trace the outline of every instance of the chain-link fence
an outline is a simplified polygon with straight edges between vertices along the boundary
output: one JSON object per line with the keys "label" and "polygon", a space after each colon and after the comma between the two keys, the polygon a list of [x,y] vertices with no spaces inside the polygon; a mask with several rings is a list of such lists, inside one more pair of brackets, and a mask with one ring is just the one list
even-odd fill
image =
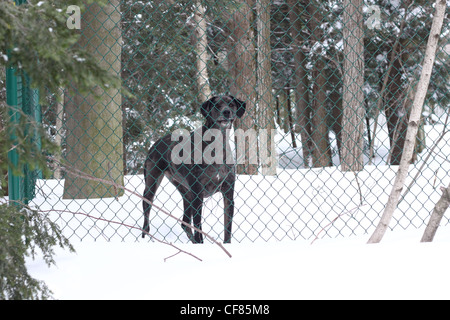
{"label": "chain-link fence", "polygon": [[[74,88],[64,88],[48,98],[48,105],[43,106],[43,122],[48,132],[62,148],[62,160],[74,168],[98,179],[84,179],[78,171],[71,174],[55,169],[54,176],[37,180],[36,196],[31,204],[52,213],[68,237],[83,239],[118,239],[128,241],[140,239],[143,223],[144,166],[151,146],[162,159],[174,145],[173,140],[164,148],[156,140],[179,129],[194,130],[205,122],[200,106],[214,96],[232,96],[247,103],[244,115],[235,120],[230,140],[234,155],[244,155],[244,160],[237,159],[232,236],[233,242],[309,239],[366,234],[374,230],[384,209],[402,154],[409,114],[418,82],[434,10],[430,1],[402,1],[354,0],[334,1],[254,0],[115,1],[103,7],[93,4],[78,17],[76,11],[69,19],[82,35],[79,44],[97,56],[103,67],[120,76],[131,96],[122,96],[118,90],[96,88],[97,97],[82,95]],[[402,199],[391,223],[392,228],[422,227],[440,196],[439,186],[450,183],[448,123],[450,58],[448,14],[443,28],[421,121],[412,163]],[[171,242],[189,240],[180,223],[164,212],[183,219],[183,202],[193,205],[185,189],[209,183],[201,172],[196,182],[187,187],[189,172],[183,175],[179,169],[178,174],[187,180],[175,180],[179,190],[166,177],[162,180],[154,199],[149,221],[150,233],[159,239]],[[224,238],[224,217],[230,204],[223,204],[223,194],[219,192],[203,200],[202,230],[221,242]],[[235,132],[251,132],[248,142],[238,143]],[[150,164],[161,166],[153,154],[146,171],[151,171]],[[55,95],[60,95],[62,103],[56,103]],[[100,179],[115,182],[106,185]],[[149,181],[158,180],[156,174]]]}

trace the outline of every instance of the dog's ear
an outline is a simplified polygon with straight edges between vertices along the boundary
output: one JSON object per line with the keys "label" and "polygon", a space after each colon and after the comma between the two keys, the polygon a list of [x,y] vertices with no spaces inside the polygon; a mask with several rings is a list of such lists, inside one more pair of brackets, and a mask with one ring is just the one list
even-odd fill
{"label": "dog's ear", "polygon": [[239,99],[232,96],[231,95],[232,100],[236,107],[236,116],[239,118],[241,118],[245,112],[246,108],[246,103],[243,101]]}
{"label": "dog's ear", "polygon": [[206,118],[208,114],[214,105],[213,101],[211,101],[215,98],[212,98],[204,102],[201,106],[201,114]]}

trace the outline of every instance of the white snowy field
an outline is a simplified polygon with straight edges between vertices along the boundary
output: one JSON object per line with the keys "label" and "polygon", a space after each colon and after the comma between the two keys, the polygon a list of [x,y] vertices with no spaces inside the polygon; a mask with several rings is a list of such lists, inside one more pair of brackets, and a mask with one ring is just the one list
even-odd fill
{"label": "white snowy field", "polygon": [[[37,196],[33,203],[42,210],[51,210],[50,215],[63,229],[77,250],[76,255],[58,249],[55,267],[48,268],[41,260],[29,261],[28,266],[32,275],[45,281],[58,299],[446,299],[450,298],[450,276],[446,271],[450,266],[450,228],[445,217],[433,243],[419,243],[428,217],[441,194],[438,186],[446,186],[450,183],[449,139],[442,139],[406,197],[397,210],[391,224],[392,229],[379,245],[366,245],[367,241],[379,220],[387,200],[397,168],[381,164],[386,155],[386,149],[381,147],[374,165],[367,165],[358,175],[340,172],[339,167],[320,169],[278,169],[278,177],[239,176],[236,185],[236,210],[233,228],[233,244],[225,246],[232,255],[231,259],[217,246],[208,241],[203,245],[189,245],[179,223],[157,210],[151,210],[151,231],[158,239],[171,242],[203,260],[181,253],[165,260],[178,251],[166,245],[141,239],[139,230],[130,227],[140,227],[142,223],[141,198],[129,192],[117,199],[62,200],[63,181],[51,180],[41,181]],[[219,194],[206,201],[203,216],[203,230],[219,241],[223,238],[223,211],[221,198]],[[181,197],[165,179],[156,197],[155,204],[178,217],[182,217]],[[411,181],[443,129],[443,125],[427,126],[427,148],[410,171],[407,184]],[[126,176],[126,187],[142,195],[142,176]],[[94,219],[74,212],[117,222],[123,225]],[[279,143],[279,150],[293,151]]]}
{"label": "white snowy field", "polygon": [[181,244],[181,248],[195,254],[201,261],[182,253],[164,260],[178,251],[165,245],[156,243],[102,242],[83,241],[74,243],[77,254],[57,250],[56,266],[49,268],[40,260],[30,261],[27,266],[34,277],[44,280],[54,293],[56,299],[178,299],[197,300],[222,299],[226,300],[255,299],[450,299],[450,273],[450,227],[440,227],[433,243],[419,243],[423,230],[413,230],[388,232],[381,244],[365,244],[369,236],[319,240],[312,244],[303,240],[247,244],[233,244],[225,246],[232,256],[228,257],[220,248],[212,244],[197,245]]}

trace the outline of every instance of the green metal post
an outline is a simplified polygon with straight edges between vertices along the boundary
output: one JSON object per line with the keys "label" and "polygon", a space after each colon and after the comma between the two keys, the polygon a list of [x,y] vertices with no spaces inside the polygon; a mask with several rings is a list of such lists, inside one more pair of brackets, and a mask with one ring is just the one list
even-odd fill
{"label": "green metal post", "polygon": [[[37,122],[40,121],[41,115],[40,116],[39,94],[37,89],[31,89],[31,81],[27,74],[22,77],[22,112]],[[29,201],[35,197],[35,188],[36,180],[42,173],[38,170],[30,170],[27,164],[23,169],[23,200],[26,205]],[[40,142],[38,135],[38,132],[28,132],[34,128],[27,126],[25,129],[28,135],[32,137],[30,143],[36,144],[39,148]]]}
{"label": "green metal post", "polygon": [[[30,88],[30,80],[27,76],[23,77],[16,77],[16,70],[10,66],[6,71],[6,80],[7,104],[9,107],[9,121],[14,124],[19,125],[21,111],[31,116],[37,121],[41,122],[41,109],[39,103],[39,91]],[[26,168],[18,168],[19,156],[15,148],[8,152],[8,158],[11,164],[8,170],[8,177],[9,199],[13,201],[22,201],[26,204],[35,196],[35,179],[42,176],[42,172],[32,172]],[[20,5],[27,2],[25,0],[15,0],[15,5]],[[15,141],[16,135],[13,129],[10,133],[12,140]],[[37,135],[35,135],[36,138],[34,142],[40,145],[40,141]]]}
{"label": "green metal post", "polygon": [[[7,68],[6,73],[6,86],[7,90],[6,92],[7,104],[9,107],[9,121],[16,124],[19,124],[20,115],[19,111],[21,106],[21,97],[18,96],[18,92],[21,91],[21,82],[15,74],[15,68]],[[21,201],[23,198],[23,180],[21,176],[16,174],[18,170],[19,156],[15,148],[13,148],[8,153],[8,158],[12,166],[8,167],[8,177],[9,199],[12,201]],[[10,133],[12,140],[15,140],[16,136],[13,129]]]}

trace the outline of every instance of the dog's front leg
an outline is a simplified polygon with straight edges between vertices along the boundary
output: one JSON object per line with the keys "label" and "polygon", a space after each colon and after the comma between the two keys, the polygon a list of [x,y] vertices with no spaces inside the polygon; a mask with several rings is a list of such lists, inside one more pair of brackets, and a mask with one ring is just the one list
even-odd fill
{"label": "dog's front leg", "polygon": [[[184,214],[183,221],[190,224],[192,217],[194,227],[202,231],[201,222],[201,216],[203,200],[201,196],[197,193],[189,192],[189,195],[186,195],[184,201]],[[182,223],[182,228],[186,233],[189,239],[194,243],[203,243],[203,237],[202,233],[195,230],[193,234],[190,227]]]}
{"label": "dog's front leg", "polygon": [[232,224],[234,212],[234,181],[230,182],[226,181],[222,186],[222,191],[224,202],[224,243],[231,243],[232,228]]}
{"label": "dog's front leg", "polygon": [[[202,216],[201,217],[202,212],[203,200],[199,195],[196,195],[193,202],[193,213],[192,218],[193,216],[193,223],[194,227],[200,230],[202,230],[202,220],[201,222]],[[203,235],[200,231],[194,230],[194,239],[193,243],[203,243]]]}

